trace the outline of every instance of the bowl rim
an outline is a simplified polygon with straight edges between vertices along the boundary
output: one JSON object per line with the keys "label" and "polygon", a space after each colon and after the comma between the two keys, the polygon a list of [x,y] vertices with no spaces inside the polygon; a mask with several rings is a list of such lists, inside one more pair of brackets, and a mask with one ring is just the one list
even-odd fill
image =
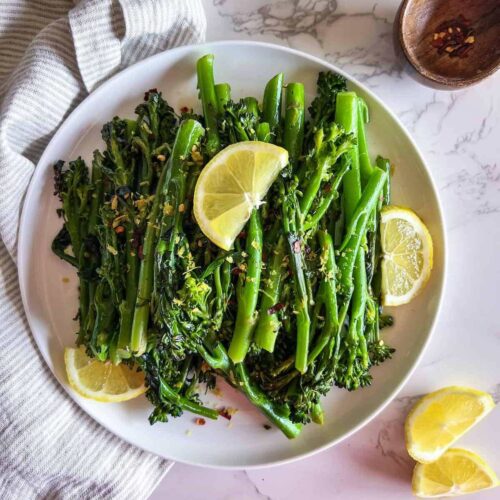
{"label": "bowl rim", "polygon": [[408,7],[413,0],[403,0],[399,8],[394,22],[397,27],[398,32],[397,37],[398,42],[402,49],[405,59],[420,76],[430,81],[443,86],[448,90],[459,90],[474,85],[491,76],[500,68],[500,58],[489,68],[476,75],[469,77],[455,80],[451,80],[437,73],[429,71],[423,66],[415,56],[413,51],[409,50],[408,45],[403,34],[403,29],[404,19],[407,14]]}
{"label": "bowl rim", "polygon": [[[166,459],[189,465],[226,470],[249,470],[276,467],[310,457],[338,444],[351,436],[368,424],[389,405],[407,382],[420,362],[433,336],[437,321],[441,313],[447,277],[447,240],[442,206],[436,185],[422,153],[404,125],[389,107],[367,87],[349,74],[328,61],[301,51],[273,43],[247,40],[224,40],[186,45],[167,50],[168,52],[197,51],[204,49],[209,50],[215,46],[240,46],[261,47],[289,53],[311,61],[341,75],[358,86],[383,108],[401,129],[404,135],[414,149],[423,167],[437,206],[437,226],[442,242],[442,271],[437,291],[438,295],[436,312],[428,330],[427,336],[415,360],[399,383],[374,411],[343,435],[329,441],[311,450],[286,458],[267,463],[255,464],[242,466],[236,465],[216,465],[197,462],[196,460],[179,460],[160,455],[131,441],[107,426],[99,417],[88,413],[80,405],[77,395],[66,385],[61,384],[64,390],[85,414],[114,435],[133,446]],[[166,51],[162,51],[125,68],[112,76],[82,100],[63,121],[49,142],[37,163],[24,198],[18,232],[17,254],[18,258],[18,278],[23,306],[31,331],[34,326],[33,315],[28,313],[31,311],[29,295],[25,286],[30,256],[26,250],[27,246],[24,242],[28,235],[26,220],[28,211],[27,204],[36,188],[36,181],[42,174],[42,169],[37,166],[47,163],[46,159],[47,153],[53,141],[57,141],[66,123],[72,121],[79,112],[82,106],[88,106],[87,102],[113,84],[116,79],[120,78],[134,67],[147,66],[153,60],[161,58]],[[37,346],[53,376],[60,382],[51,367],[52,361],[49,355],[42,349],[36,336],[32,334]]]}

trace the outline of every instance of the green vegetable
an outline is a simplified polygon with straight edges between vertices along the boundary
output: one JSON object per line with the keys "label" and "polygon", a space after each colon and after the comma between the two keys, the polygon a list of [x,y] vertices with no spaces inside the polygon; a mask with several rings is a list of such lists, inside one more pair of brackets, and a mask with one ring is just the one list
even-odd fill
{"label": "green vegetable", "polygon": [[274,351],[275,342],[280,329],[281,323],[278,317],[278,312],[277,308],[281,307],[280,301],[283,283],[285,276],[285,270],[283,265],[286,253],[284,236],[280,234],[275,248],[273,244],[270,249],[272,253],[272,257],[268,264],[268,268],[266,274],[267,278],[263,285],[262,295],[258,322],[255,333],[255,341],[256,345],[270,352]]}
{"label": "green vegetable", "polygon": [[201,101],[203,106],[203,110],[207,135],[206,147],[207,153],[210,157],[216,154],[220,148],[220,139],[218,133],[217,123],[218,103],[214,81],[213,67],[214,57],[211,53],[199,59],[197,63],[198,88]]}
{"label": "green vegetable", "polygon": [[231,89],[229,84],[225,83],[215,84],[215,91],[217,102],[217,109],[219,114],[222,115],[225,111],[225,107],[229,102],[231,98]]}
{"label": "green vegetable", "polygon": [[386,181],[387,175],[384,171],[375,167],[373,173],[356,207],[350,222],[340,249],[340,256],[338,264],[341,275],[341,284],[343,292],[347,295],[352,291],[353,285],[351,284],[355,260],[365,235],[371,212],[379,197],[383,190]]}
{"label": "green vegetable", "polygon": [[289,153],[290,163],[297,162],[301,155],[304,136],[305,115],[304,92],[304,86],[300,83],[290,83],[286,86],[285,101],[285,111],[284,134],[283,144]]}
{"label": "green vegetable", "polygon": [[256,309],[260,284],[260,279],[262,263],[262,227],[258,210],[254,209],[250,218],[248,228],[246,252],[248,254],[248,258],[245,264],[246,269],[240,274],[236,292],[238,307],[233,336],[229,348],[229,356],[234,363],[241,363],[244,359],[249,348],[253,330],[256,322]]}
{"label": "green vegetable", "polygon": [[[131,363],[144,371],[148,398],[153,407],[149,422],[164,422],[187,411],[214,420],[219,412],[203,405],[197,392],[199,382],[212,390],[219,376],[246,396],[287,438],[295,438],[307,422],[323,423],[326,419],[321,400],[335,385],[351,390],[371,384],[371,367],[389,359],[394,351],[381,339],[381,329],[392,324],[392,318],[384,315],[381,308],[379,219],[382,206],[390,203],[390,162],[380,157],[372,164],[368,149],[368,106],[357,94],[347,91],[345,78],[330,72],[319,73],[316,93],[306,118],[305,88],[301,82],[285,83],[285,76],[279,72],[265,85],[262,104],[252,95],[235,101],[229,83],[214,84],[213,55],[206,55],[196,63],[202,117],[188,110],[178,115],[155,88],[147,91],[131,119],[115,117],[102,128],[103,149],[94,153],[91,176],[82,158],[54,166],[55,191],[61,202],[62,227],[52,243],[53,252],[76,269],[79,280],[79,295],[77,344],[85,346],[89,356],[114,363]],[[229,252],[216,247],[200,230],[193,215],[193,197],[198,177],[205,164],[224,147],[236,142],[257,140],[284,146],[289,154],[289,163],[271,187],[261,206],[254,208],[248,222]]]}
{"label": "green vegetable", "polygon": [[277,136],[281,120],[281,105],[284,74],[280,73],[275,76],[267,83],[264,91],[263,104],[263,120],[268,123],[271,131],[275,137]]}

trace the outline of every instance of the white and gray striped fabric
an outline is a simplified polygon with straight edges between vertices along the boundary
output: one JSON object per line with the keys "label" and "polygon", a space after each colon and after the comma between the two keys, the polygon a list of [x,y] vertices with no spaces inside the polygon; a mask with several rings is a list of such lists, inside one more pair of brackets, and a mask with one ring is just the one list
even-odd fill
{"label": "white and gray striped fabric", "polygon": [[65,394],[48,370],[37,350],[28,328],[19,294],[15,264],[17,228],[24,194],[38,159],[54,132],[68,114],[85,96],[116,71],[154,53],[178,45],[200,42],[204,39],[206,24],[201,0],[90,0],[78,2],[67,0],[0,0],[0,415],[0,499],[56,498],[60,499],[147,498],[171,463],[126,444],[105,430],[84,414]]}

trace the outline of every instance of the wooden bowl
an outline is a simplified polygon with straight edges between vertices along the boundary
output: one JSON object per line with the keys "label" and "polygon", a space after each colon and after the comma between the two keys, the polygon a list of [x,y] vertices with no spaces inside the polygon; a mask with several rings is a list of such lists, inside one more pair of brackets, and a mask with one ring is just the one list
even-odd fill
{"label": "wooden bowl", "polygon": [[[500,67],[500,0],[403,0],[395,25],[395,34],[399,41],[404,55],[413,68],[432,86],[457,89],[476,83],[494,73]],[[441,24],[455,19],[462,15],[474,31],[474,44],[465,57],[452,57],[446,52],[440,54],[437,48],[432,45],[436,32]]]}

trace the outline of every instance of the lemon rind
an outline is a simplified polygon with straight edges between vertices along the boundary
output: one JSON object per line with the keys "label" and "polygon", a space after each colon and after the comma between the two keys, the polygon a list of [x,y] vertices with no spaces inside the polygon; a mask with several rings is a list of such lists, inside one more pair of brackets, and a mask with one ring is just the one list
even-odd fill
{"label": "lemon rind", "polygon": [[[405,426],[405,437],[406,447],[409,454],[414,460],[422,464],[431,463],[435,461],[439,458],[462,436],[494,409],[495,403],[491,395],[483,391],[472,388],[460,386],[449,386],[428,394],[419,400],[410,411],[406,419]],[[443,394],[450,394],[452,393],[464,393],[476,396],[483,406],[483,411],[480,416],[475,419],[472,425],[459,434],[444,447],[437,448],[431,452],[424,451],[418,448],[412,436],[411,428],[415,418],[425,412],[429,405],[436,400]]]}

